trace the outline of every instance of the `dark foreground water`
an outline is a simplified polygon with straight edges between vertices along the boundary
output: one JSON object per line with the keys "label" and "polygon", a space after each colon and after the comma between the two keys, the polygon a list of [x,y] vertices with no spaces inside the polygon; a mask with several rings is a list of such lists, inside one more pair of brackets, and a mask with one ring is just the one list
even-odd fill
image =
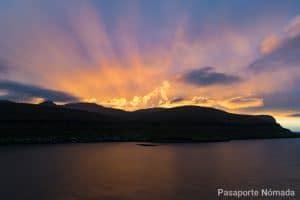
{"label": "dark foreground water", "polygon": [[98,200],[123,199],[138,200],[149,199],[153,200],[202,199],[218,199],[216,188],[233,189],[259,189],[263,188],[284,189],[291,189],[296,191],[296,196],[300,197],[300,139],[276,139],[272,140],[260,140],[238,141],[219,143],[193,144],[166,144],[154,147],[137,146],[136,143],[108,143],[86,144],[41,145],[23,146],[0,146],[0,200],[7,200],[13,199],[20,200],[76,200]]}

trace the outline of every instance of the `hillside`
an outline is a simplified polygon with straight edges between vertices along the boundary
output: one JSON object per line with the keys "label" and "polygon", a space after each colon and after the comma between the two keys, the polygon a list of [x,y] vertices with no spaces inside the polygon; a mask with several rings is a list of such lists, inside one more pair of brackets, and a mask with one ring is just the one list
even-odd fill
{"label": "hillside", "polygon": [[295,135],[288,130],[280,126],[272,116],[264,116],[244,115],[234,114],[212,108],[191,106],[187,106],[167,109],[163,108],[146,109],[133,112],[128,112],[121,110],[103,107],[96,104],[80,103],[70,104],[59,106],[49,102],[38,105],[17,103],[2,101],[0,104],[0,142],[4,143],[19,142],[27,141],[28,143],[41,142],[70,142],[117,141],[146,141],[169,142],[186,142],[219,141],[238,139],[267,138],[295,137]]}

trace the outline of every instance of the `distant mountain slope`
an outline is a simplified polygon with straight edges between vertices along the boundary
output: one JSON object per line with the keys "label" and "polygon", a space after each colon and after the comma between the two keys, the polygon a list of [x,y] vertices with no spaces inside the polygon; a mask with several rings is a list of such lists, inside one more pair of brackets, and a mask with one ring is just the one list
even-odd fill
{"label": "distant mountain slope", "polygon": [[224,111],[212,108],[207,107],[193,106],[186,106],[171,108],[155,108],[143,109],[131,112],[127,112],[123,110],[111,108],[104,107],[100,105],[92,103],[72,103],[62,106],[66,108],[85,111],[103,114],[113,116],[123,117],[125,121],[130,120],[139,120],[145,122],[177,122],[200,123],[250,123],[254,124],[269,123],[276,123],[275,119],[271,116],[265,115],[253,116],[255,115],[240,115],[236,114],[228,113]]}
{"label": "distant mountain slope", "polygon": [[42,102],[38,105],[47,106],[52,106],[53,107],[58,106],[52,101],[44,101]]}
{"label": "distant mountain slope", "polygon": [[166,122],[195,123],[206,123],[210,124],[213,123],[218,124],[222,123],[227,124],[274,124],[276,123],[275,119],[271,116],[264,116],[244,115],[228,113],[224,111],[212,108],[207,107],[191,106],[184,106],[178,107],[158,110],[154,112],[149,111],[145,110],[141,116],[140,114],[140,120],[152,122]]}
{"label": "distant mountain slope", "polygon": [[0,121],[16,121],[27,120],[36,121],[43,120],[62,121],[66,120],[71,121],[113,121],[114,119],[110,116],[100,114],[96,113],[90,113],[83,111],[76,110],[63,108],[64,107],[59,107],[40,105],[20,103],[6,102],[0,102]]}
{"label": "distant mountain slope", "polygon": [[71,103],[63,105],[62,107],[77,110],[86,111],[91,112],[108,115],[117,116],[121,116],[127,113],[128,112],[118,109],[110,108],[106,107],[93,103],[77,102],[79,103]]}
{"label": "distant mountain slope", "polygon": [[33,141],[50,138],[60,138],[60,141],[68,141],[75,138],[79,141],[105,141],[109,140],[118,141],[153,141],[168,142],[213,141],[237,139],[268,138],[295,137],[293,133],[279,125],[272,116],[259,116],[234,114],[212,108],[192,106],[188,106],[172,108],[157,108],[140,110],[133,112],[128,112],[121,110],[103,107],[96,104],[81,103],[69,104],[62,106],[55,106],[51,103],[39,105],[17,103],[2,101],[0,104],[0,143],[16,141],[22,142],[25,138],[26,140]]}

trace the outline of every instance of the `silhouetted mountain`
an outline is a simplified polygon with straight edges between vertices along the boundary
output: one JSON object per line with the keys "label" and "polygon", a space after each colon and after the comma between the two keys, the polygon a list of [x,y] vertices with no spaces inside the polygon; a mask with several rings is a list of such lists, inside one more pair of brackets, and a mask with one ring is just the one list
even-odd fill
{"label": "silhouetted mountain", "polygon": [[0,99],[0,103],[15,103],[13,102],[8,100],[4,100]]}
{"label": "silhouetted mountain", "polygon": [[[195,124],[193,123],[207,124],[211,123],[218,124],[274,124],[276,123],[275,119],[271,116],[242,115],[229,113],[224,111],[212,108],[207,107],[191,106],[181,106],[183,107],[178,107],[166,109],[160,109],[156,110],[148,109],[144,110],[140,116],[139,120],[143,121],[154,122],[168,122],[168,123],[172,122],[177,123],[177,122]],[[139,111],[134,112],[139,114]]]}
{"label": "silhouetted mountain", "polygon": [[261,123],[276,123],[276,120],[272,116],[264,115],[241,115],[229,113],[216,109],[207,107],[193,106],[186,106],[171,108],[155,108],[143,109],[131,112],[127,112],[119,109],[109,108],[93,103],[71,103],[63,105],[66,108],[85,111],[103,114],[113,116],[124,117],[125,121],[135,120],[151,122],[177,122],[200,123],[248,123],[258,124]]}
{"label": "silhouetted mountain", "polygon": [[119,109],[111,108],[102,106],[95,103],[77,102],[79,103],[71,103],[63,105],[63,107],[76,110],[79,110],[91,112],[108,115],[112,116],[119,117],[123,118],[127,120],[131,120],[144,117],[148,115],[149,114],[154,113],[165,110],[165,108],[155,108],[143,109],[131,112],[126,111]]}
{"label": "silhouetted mountain", "polygon": [[55,106],[55,107],[36,104],[16,103],[9,102],[1,103],[0,101],[0,111],[1,109],[0,117],[0,121],[30,121],[34,122],[37,121],[95,121],[112,121],[113,118],[109,116],[96,113],[91,113],[83,111],[64,108],[60,106]]}
{"label": "silhouetted mountain", "polygon": [[53,107],[57,106],[53,101],[44,101],[42,102],[38,105],[47,106]]}
{"label": "silhouetted mountain", "polygon": [[140,110],[133,112],[128,112],[121,110],[104,107],[96,104],[82,103],[75,103],[62,106],[55,106],[51,103],[38,105],[6,102],[0,102],[0,143],[33,142],[88,142],[95,141],[147,141],[170,142],[188,142],[211,141],[221,141],[235,139],[266,138],[299,137],[278,124],[272,116],[260,116],[233,114],[212,108],[192,106],[187,106],[172,108],[156,108]]}
{"label": "silhouetted mountain", "polygon": [[84,111],[93,112],[97,113],[110,115],[114,116],[118,116],[126,114],[128,112],[118,109],[110,108],[106,107],[93,103],[77,102],[79,103],[71,103],[63,105],[63,107],[71,109],[80,110]]}

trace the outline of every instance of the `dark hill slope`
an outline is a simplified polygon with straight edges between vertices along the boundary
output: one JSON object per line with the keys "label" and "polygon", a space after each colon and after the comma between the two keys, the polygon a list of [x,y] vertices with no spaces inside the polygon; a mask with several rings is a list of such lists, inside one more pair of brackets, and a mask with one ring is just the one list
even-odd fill
{"label": "dark hill slope", "polygon": [[80,102],[78,103],[71,103],[63,105],[62,107],[71,109],[85,111],[97,113],[106,115],[117,116],[123,116],[127,114],[127,112],[119,109],[110,108],[106,107],[93,103],[88,103]]}
{"label": "dark hill slope", "polygon": [[55,141],[59,138],[64,141],[72,140],[76,137],[76,141],[98,141],[117,140],[134,141],[138,140],[149,141],[172,142],[210,141],[235,139],[268,138],[295,137],[290,131],[281,127],[272,116],[267,116],[238,115],[211,108],[190,106],[180,107],[168,109],[159,108],[142,110],[133,112],[129,112],[103,107],[97,105],[81,104],[76,104],[75,108],[73,106],[57,106],[37,105],[6,102],[0,102],[0,141],[23,141],[24,137],[31,141],[46,139],[50,139]]}
{"label": "dark hill slope", "polygon": [[27,104],[20,103],[4,102],[0,103],[0,121],[19,121],[26,120],[37,121],[41,120],[58,121],[65,121],[63,120],[70,121],[113,121],[114,119],[113,117],[101,114],[95,113],[90,113],[83,111],[76,110],[59,107],[41,105]]}
{"label": "dark hill slope", "polygon": [[167,109],[163,109],[154,111],[148,110],[150,111],[145,110],[142,114],[138,111],[132,114],[139,116],[135,119],[146,122],[165,123],[167,122],[172,123],[198,124],[253,124],[257,125],[261,124],[265,125],[272,124],[272,125],[276,124],[275,119],[271,116],[264,116],[244,115],[234,114],[230,113],[220,110],[212,108],[195,106],[181,106],[183,107],[178,107]]}
{"label": "dark hill slope", "polygon": [[105,107],[97,104],[91,103],[71,103],[69,104],[63,105],[64,108],[92,112],[100,114],[112,116],[120,118],[124,121],[133,121],[155,123],[167,122],[170,123],[172,122],[177,123],[177,122],[184,123],[237,123],[263,124],[267,123],[274,124],[276,123],[275,119],[271,116],[263,115],[259,116],[247,115],[241,115],[229,113],[224,111],[212,108],[195,106],[186,106],[171,108],[157,108],[143,109],[132,112],[127,112],[123,110]]}

